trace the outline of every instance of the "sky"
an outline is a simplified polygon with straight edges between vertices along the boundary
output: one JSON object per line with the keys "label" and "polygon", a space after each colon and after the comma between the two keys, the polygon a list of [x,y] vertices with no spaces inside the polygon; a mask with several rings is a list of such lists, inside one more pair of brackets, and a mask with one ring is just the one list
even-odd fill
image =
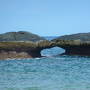
{"label": "sky", "polygon": [[2,33],[14,31],[28,31],[37,34],[41,36],[55,36],[66,35],[70,34],[79,33],[90,32],[90,0],[0,0],[0,33]]}

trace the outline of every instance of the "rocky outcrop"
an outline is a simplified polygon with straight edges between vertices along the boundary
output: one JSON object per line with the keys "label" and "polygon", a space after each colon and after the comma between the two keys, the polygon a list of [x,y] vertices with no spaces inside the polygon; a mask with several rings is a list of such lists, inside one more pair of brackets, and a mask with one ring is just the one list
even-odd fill
{"label": "rocky outcrop", "polygon": [[[36,35],[31,34],[26,32],[21,31],[19,32],[12,32],[1,35],[0,36],[0,59],[13,58],[30,58],[41,57],[41,51],[44,49],[51,48],[57,46],[61,48],[65,49],[65,53],[63,54],[74,55],[89,55],[90,57],[90,43],[89,39],[87,40],[84,39],[87,37],[84,37],[82,35],[83,34],[76,34],[73,36],[74,35],[70,35],[70,37],[68,36],[64,37],[66,36],[62,36],[62,39],[61,37],[59,38],[54,39],[50,41],[46,40],[45,39],[40,37]],[[76,36],[79,35],[81,35],[81,36],[81,39],[80,36],[78,36],[78,38],[75,39],[75,35]],[[84,34],[84,36],[86,35],[88,34]],[[82,40],[82,36],[83,37],[83,39]],[[66,39],[69,38],[69,40]]]}
{"label": "rocky outcrop", "polygon": [[26,52],[22,52],[10,51],[1,51],[0,54],[0,58],[1,60],[5,59],[9,59],[8,58],[10,59],[21,58],[32,58],[32,56]]}
{"label": "rocky outcrop", "polygon": [[90,57],[90,33],[79,33],[77,34],[67,35],[61,36],[57,38],[52,40],[52,41],[56,43],[56,46],[58,46],[64,49],[65,49],[65,53],[63,54],[74,55],[89,55]]}
{"label": "rocky outcrop", "polygon": [[46,48],[50,48],[54,46],[55,45],[51,42],[46,40],[42,37],[39,36],[35,34],[29,33],[31,32],[20,31],[18,32],[9,32],[2,34],[0,34],[0,59],[13,58],[30,58],[41,57],[41,50],[45,49]]}
{"label": "rocky outcrop", "polygon": [[30,58],[41,57],[41,52],[40,54],[41,50],[42,50],[46,48],[50,48],[55,46],[56,45],[52,42],[45,40],[44,41],[34,42],[28,42],[30,41],[26,42],[28,41],[24,42],[0,42],[0,59],[13,58]]}
{"label": "rocky outcrop", "polygon": [[62,54],[69,55],[86,55],[90,56],[90,42],[86,41],[83,42],[79,40],[65,40],[55,39],[51,41],[55,42],[55,45],[64,49],[65,51],[66,52]]}

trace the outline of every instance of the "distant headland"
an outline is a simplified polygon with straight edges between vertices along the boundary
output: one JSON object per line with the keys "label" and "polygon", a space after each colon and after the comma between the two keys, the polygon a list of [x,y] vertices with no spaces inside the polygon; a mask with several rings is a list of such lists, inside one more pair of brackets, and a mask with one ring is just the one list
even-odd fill
{"label": "distant headland", "polygon": [[42,50],[46,48],[50,48],[53,47],[54,44],[51,42],[47,40],[43,37],[41,37],[35,34],[28,32],[22,31],[18,31],[20,32],[9,32],[2,34],[0,34],[0,59],[15,58],[30,58],[41,57],[41,52],[40,54],[41,50]]}
{"label": "distant headland", "polygon": [[20,31],[18,32],[9,32],[2,34],[0,34],[0,59],[4,59],[11,58],[11,59],[16,58],[29,58],[42,57],[41,55],[41,51],[44,49],[51,48],[57,46],[62,48],[65,49],[65,53],[63,54],[72,55],[86,55],[90,56],[90,33],[82,33],[69,35],[61,36],[57,38],[50,41],[47,40],[43,37],[41,37],[35,34],[29,33],[31,32]]}

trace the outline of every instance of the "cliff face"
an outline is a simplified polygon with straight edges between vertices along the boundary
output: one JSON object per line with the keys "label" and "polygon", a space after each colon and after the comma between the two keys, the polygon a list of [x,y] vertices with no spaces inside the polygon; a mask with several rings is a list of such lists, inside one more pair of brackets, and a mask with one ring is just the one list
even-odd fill
{"label": "cliff face", "polygon": [[90,57],[90,42],[88,41],[74,40],[62,40],[60,38],[52,40],[52,41],[56,43],[55,45],[64,49],[65,49],[65,53],[63,54],[70,55],[89,55]]}
{"label": "cliff face", "polygon": [[20,32],[9,32],[2,34],[0,34],[0,59],[13,58],[30,58],[41,57],[41,50],[42,50],[46,48],[50,48],[54,46],[55,45],[51,42],[46,40],[42,37],[38,36],[38,35],[23,31],[18,31]]}
{"label": "cliff face", "polygon": [[56,43],[56,46],[58,46],[64,49],[65,49],[65,53],[63,54],[74,55],[89,55],[90,57],[90,33],[80,33],[76,34],[68,35],[61,36],[53,40],[52,41]]}
{"label": "cliff face", "polygon": [[33,42],[0,42],[0,59],[13,58],[30,58],[41,57],[41,52],[40,54],[41,50],[42,50],[46,48],[49,48],[54,47],[54,43],[50,42],[51,41],[43,40],[45,41]]}

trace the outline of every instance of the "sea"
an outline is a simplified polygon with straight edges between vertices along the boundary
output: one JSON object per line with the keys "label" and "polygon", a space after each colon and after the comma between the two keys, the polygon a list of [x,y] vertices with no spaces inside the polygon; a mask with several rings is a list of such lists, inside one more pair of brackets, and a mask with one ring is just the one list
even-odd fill
{"label": "sea", "polygon": [[[58,47],[54,47],[54,48],[42,50],[41,54],[46,57],[39,58],[35,58],[19,59],[14,59],[0,60],[0,90],[90,90],[90,57],[86,56],[75,56],[63,55],[59,55],[59,54],[64,52],[64,50]],[[50,39],[49,36],[47,39],[51,40]]]}

